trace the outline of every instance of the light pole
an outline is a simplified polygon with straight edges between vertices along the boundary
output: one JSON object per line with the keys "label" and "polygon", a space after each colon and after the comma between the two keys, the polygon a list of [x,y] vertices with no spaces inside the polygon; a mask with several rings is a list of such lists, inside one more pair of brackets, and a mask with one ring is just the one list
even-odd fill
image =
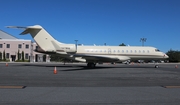
{"label": "light pole", "polygon": [[78,40],[75,40],[76,44],[76,53],[77,51],[77,44]]}
{"label": "light pole", "polygon": [[141,43],[142,41],[142,46],[144,46],[144,42],[146,42],[147,38],[140,38]]}

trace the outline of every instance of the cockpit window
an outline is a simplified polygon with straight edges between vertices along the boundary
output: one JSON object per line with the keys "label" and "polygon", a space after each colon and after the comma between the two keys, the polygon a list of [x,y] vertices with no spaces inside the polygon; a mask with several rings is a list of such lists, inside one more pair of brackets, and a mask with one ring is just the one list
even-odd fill
{"label": "cockpit window", "polygon": [[159,49],[155,49],[156,52],[160,52],[160,50]]}

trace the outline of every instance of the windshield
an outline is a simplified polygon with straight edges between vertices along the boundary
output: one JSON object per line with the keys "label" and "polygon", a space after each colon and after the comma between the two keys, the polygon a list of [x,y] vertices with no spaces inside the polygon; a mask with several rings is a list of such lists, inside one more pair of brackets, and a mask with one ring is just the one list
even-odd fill
{"label": "windshield", "polygon": [[159,49],[155,49],[156,52],[160,52],[160,50]]}

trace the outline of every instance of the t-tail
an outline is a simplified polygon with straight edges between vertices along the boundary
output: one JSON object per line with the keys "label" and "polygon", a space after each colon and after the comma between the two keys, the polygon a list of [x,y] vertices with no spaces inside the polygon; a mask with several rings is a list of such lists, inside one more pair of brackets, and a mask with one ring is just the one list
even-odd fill
{"label": "t-tail", "polygon": [[24,29],[24,30],[20,35],[30,34],[40,48],[45,52],[55,52],[60,54],[75,53],[77,49],[76,50],[76,45],[74,44],[66,44],[59,42],[52,37],[42,26],[38,25],[36,25],[32,26],[23,27],[17,26],[9,26],[6,28],[13,28]]}

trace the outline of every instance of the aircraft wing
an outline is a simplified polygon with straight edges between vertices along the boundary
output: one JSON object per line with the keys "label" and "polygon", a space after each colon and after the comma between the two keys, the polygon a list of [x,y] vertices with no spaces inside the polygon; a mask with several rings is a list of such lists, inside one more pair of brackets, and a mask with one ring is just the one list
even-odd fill
{"label": "aircraft wing", "polygon": [[86,59],[86,62],[110,62],[125,61],[129,60],[131,59],[127,56],[123,56],[111,55],[82,55],[84,54],[80,55],[82,54],[76,54],[78,55],[74,55],[74,57],[81,57],[82,59]]}

